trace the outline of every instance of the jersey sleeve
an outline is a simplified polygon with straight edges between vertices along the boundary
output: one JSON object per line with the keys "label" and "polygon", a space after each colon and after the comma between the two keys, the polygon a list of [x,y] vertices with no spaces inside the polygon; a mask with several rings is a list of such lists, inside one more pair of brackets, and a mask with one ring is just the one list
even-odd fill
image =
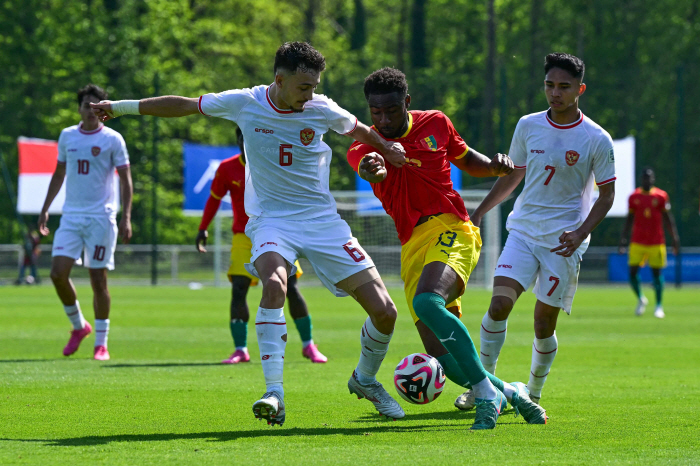
{"label": "jersey sleeve", "polygon": [[333,100],[321,95],[318,96],[315,96],[325,101],[324,110],[328,123],[328,127],[339,134],[347,134],[355,130],[359,120],[349,112],[338,105]]}
{"label": "jersey sleeve", "polygon": [[58,148],[57,163],[62,165],[66,163],[67,157],[66,158],[67,153],[65,141],[65,133],[63,130],[59,136],[58,143]]}
{"label": "jersey sleeve", "polygon": [[468,153],[469,148],[457,131],[449,118],[445,115],[443,115],[447,126],[447,133],[448,137],[447,146],[447,153],[446,155],[448,160],[455,160],[463,157]]}
{"label": "jersey sleeve", "polygon": [[515,168],[524,169],[527,165],[526,137],[527,135],[524,121],[521,117],[516,127],[512,140],[508,156],[511,158],[514,164]]}
{"label": "jersey sleeve", "polygon": [[615,162],[614,151],[612,138],[606,133],[599,143],[598,148],[594,154],[593,159],[593,171],[595,179],[597,185],[600,186],[616,181]]}
{"label": "jersey sleeve", "polygon": [[127,148],[124,140],[121,134],[117,133],[114,138],[112,154],[111,153],[113,166],[118,169],[130,165],[129,158]]}
{"label": "jersey sleeve", "polygon": [[362,159],[368,154],[377,151],[373,147],[356,141],[352,144],[347,153],[348,162],[351,166],[355,172],[359,172],[359,165]]}
{"label": "jersey sleeve", "polygon": [[250,102],[255,99],[251,89],[241,89],[239,90],[231,90],[220,93],[211,93],[202,95],[199,99],[198,108],[201,114],[227,119],[234,121],[238,120],[241,110]]}
{"label": "jersey sleeve", "polygon": [[215,174],[214,180],[212,181],[210,195],[219,201],[227,194],[228,190],[227,184],[228,185],[226,177],[221,164]]}

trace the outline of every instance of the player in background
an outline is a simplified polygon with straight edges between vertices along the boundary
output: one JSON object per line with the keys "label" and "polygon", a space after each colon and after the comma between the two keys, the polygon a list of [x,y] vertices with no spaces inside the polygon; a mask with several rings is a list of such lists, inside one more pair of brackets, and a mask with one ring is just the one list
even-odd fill
{"label": "player in background", "polygon": [[[590,233],[603,219],[613,204],[616,177],[612,139],[608,133],[579,110],[579,99],[586,89],[583,79],[585,69],[583,61],[569,54],[553,53],[546,56],[544,90],[550,109],[522,117],[516,127],[509,154],[516,168],[512,173],[499,179],[472,215],[472,222],[478,226],[485,214],[511,194],[524,177],[525,184],[507,221],[508,237],[495,271],[491,304],[482,321],[480,336],[480,358],[486,370],[494,374],[498,358],[506,337],[507,319],[518,297],[535,282],[533,291],[537,297],[534,313],[534,338],[528,387],[532,401],[539,403],[541,391],[557,352],[558,344],[555,330],[560,308],[570,314],[577,283],[580,263],[590,240]],[[454,402],[461,409],[470,409],[474,393],[466,392]],[[599,188],[599,198],[591,208],[594,179]]]}
{"label": "player in background", "polygon": [[246,264],[247,270],[260,279],[263,285],[262,297],[256,318],[256,328],[267,392],[253,404],[254,416],[275,425],[285,421],[283,365],[287,334],[283,310],[289,277],[296,272],[295,262],[300,256],[308,259],[322,283],[336,296],[352,295],[369,315],[362,327],[360,361],[348,383],[349,391],[371,401],[381,414],[394,418],[405,417],[402,408],[384,389],[375,376],[386,353],[393,331],[397,311],[372,261],[353,236],[347,223],[341,219],[329,188],[329,169],[332,151],[322,140],[322,135],[331,130],[376,147],[390,163],[401,167],[407,162],[401,145],[386,141],[326,96],[313,93],[325,68],[325,58],[308,43],[292,42],[281,45],[275,55],[273,84],[194,97],[164,96],[135,101],[104,102],[93,105],[103,120],[126,114],[140,114],[167,117],[185,116],[199,113],[231,120],[242,129],[247,151],[245,209],[250,218],[245,231],[253,245],[251,264]]}
{"label": "player in background", "polygon": [[[236,128],[237,141],[240,149],[240,153],[221,162],[216,172],[204,210],[202,219],[196,239],[197,250],[201,253],[206,253],[207,229],[218,210],[222,199],[226,194],[230,193],[233,216],[232,230],[233,234],[228,278],[232,286],[232,295],[230,307],[230,329],[235,348],[235,352],[221,363],[234,364],[250,361],[247,346],[249,311],[246,299],[249,287],[257,285],[258,280],[245,269],[244,264],[250,261],[252,245],[250,240],[244,232],[248,219],[244,206],[245,172],[246,157],[243,136],[240,128]],[[302,355],[315,363],[326,363],[327,359],[317,348],[313,340],[311,319],[305,300],[297,286],[297,280],[303,273],[297,261],[297,273],[288,278],[287,298],[290,312],[303,344]]]}
{"label": "player in background", "polygon": [[672,234],[674,254],[678,257],[680,242],[675,223],[669,212],[671,207],[668,193],[654,186],[655,176],[653,169],[647,168],[642,172],[641,185],[629,198],[629,211],[620,242],[620,253],[624,253],[628,243],[630,228],[632,229],[632,237],[628,253],[629,261],[630,283],[638,299],[635,315],[640,316],[644,313],[648,300],[642,293],[639,275],[639,268],[644,266],[648,262],[652,272],[656,301],[655,318],[665,318],[662,303],[664,283],[663,270],[666,265],[666,249],[664,231],[664,226]]}
{"label": "player in background", "polygon": [[[48,209],[66,180],[66,197],[60,224],[53,240],[51,278],[73,328],[70,339],[63,352],[66,357],[76,352],[82,340],[92,332],[92,327],[83,316],[70,275],[73,266],[84,250],[84,265],[89,268],[90,281],[92,286],[96,336],[94,350],[94,360],[110,360],[107,346],[111,300],[107,284],[107,270],[114,270],[114,254],[118,234],[124,243],[128,243],[132,234],[130,218],[133,191],[128,154],[123,137],[117,132],[103,125],[90,105],[107,98],[107,93],[95,84],[89,84],[78,91],[78,100],[81,123],[62,130],[58,143],[58,159],[38,222],[39,232],[43,235],[49,234],[47,223],[49,217]],[[119,176],[122,199],[122,214],[118,227],[116,220],[117,201],[114,194],[113,180],[115,167]]]}
{"label": "player in background", "polygon": [[373,147],[355,141],[347,153],[349,163],[360,176],[371,183],[373,191],[395,223],[402,246],[401,275],[410,312],[427,353],[437,358],[449,379],[461,386],[472,386],[477,395],[477,411],[472,430],[494,428],[499,414],[506,404],[503,393],[530,423],[546,423],[544,410],[530,401],[525,391],[517,392],[517,387],[504,383],[484,370],[473,342],[461,320],[461,297],[480,255],[481,241],[479,230],[471,223],[462,198],[453,188],[451,177],[451,164],[475,177],[501,176],[513,172],[513,162],[506,156],[498,154],[491,159],[468,147],[445,114],[438,111],[408,111],[411,101],[405,75],[397,69],[383,68],[369,75],[365,80],[364,91],[375,130],[386,140],[399,142],[405,148],[408,162],[402,169],[387,165]]}

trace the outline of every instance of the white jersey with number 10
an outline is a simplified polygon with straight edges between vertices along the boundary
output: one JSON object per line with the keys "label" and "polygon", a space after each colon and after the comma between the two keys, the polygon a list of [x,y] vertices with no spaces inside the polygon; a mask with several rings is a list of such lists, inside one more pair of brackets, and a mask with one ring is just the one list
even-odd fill
{"label": "white jersey with number 10", "polygon": [[[522,192],[517,198],[513,211],[509,216],[506,226],[508,230],[518,232],[535,244],[551,248],[559,245],[558,237],[565,231],[573,231],[581,225],[591,210],[594,185],[594,179],[598,187],[616,180],[614,158],[613,141],[606,131],[581,113],[580,119],[569,125],[556,125],[545,111],[524,116],[518,123],[513,137],[509,155],[517,168],[526,168],[525,184]],[[584,254],[590,240],[590,236],[579,247],[579,253]]]}
{"label": "white jersey with number 10", "polygon": [[261,85],[250,89],[232,90],[216,94],[207,94],[200,97],[199,108],[201,113],[234,121],[240,127],[244,137],[247,162],[246,171],[245,206],[246,212],[250,217],[277,218],[292,220],[307,220],[337,213],[337,208],[329,189],[329,170],[332,153],[330,147],[323,142],[322,136],[330,129],[342,134],[354,131],[358,119],[324,95],[314,94],[312,100],[307,102],[302,113],[279,109],[273,103],[269,95],[270,86]]}

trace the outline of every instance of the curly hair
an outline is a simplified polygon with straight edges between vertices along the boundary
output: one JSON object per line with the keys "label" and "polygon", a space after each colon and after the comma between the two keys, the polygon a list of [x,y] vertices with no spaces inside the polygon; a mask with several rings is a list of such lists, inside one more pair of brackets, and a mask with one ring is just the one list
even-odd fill
{"label": "curly hair", "polygon": [[325,59],[322,54],[309,44],[305,42],[287,42],[279,47],[275,55],[274,68],[275,75],[281,70],[291,73],[295,73],[299,70],[303,72],[313,71],[319,73],[325,70]]}
{"label": "curly hair", "polygon": [[570,73],[575,78],[582,82],[585,70],[585,65],[582,59],[566,53],[551,53],[546,56],[544,67],[545,75],[553,68],[560,68]]}
{"label": "curly hair", "polygon": [[94,84],[89,84],[84,87],[78,90],[77,94],[77,98],[79,106],[81,105],[85,96],[90,95],[94,96],[100,101],[108,99],[108,94],[105,90],[98,86]]}
{"label": "curly hair", "polygon": [[386,94],[394,92],[398,92],[404,98],[408,92],[408,85],[404,73],[397,69],[389,67],[386,67],[375,71],[366,78],[364,84],[364,93],[367,100],[371,94]]}

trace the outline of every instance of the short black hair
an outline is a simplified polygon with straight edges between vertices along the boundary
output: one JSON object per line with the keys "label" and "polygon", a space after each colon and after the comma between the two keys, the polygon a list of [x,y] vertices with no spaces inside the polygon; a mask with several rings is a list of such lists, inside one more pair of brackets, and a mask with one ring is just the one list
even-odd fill
{"label": "short black hair", "polygon": [[545,75],[553,68],[560,68],[570,73],[575,78],[582,82],[585,71],[585,63],[579,58],[570,54],[564,53],[551,53],[546,56],[544,67]]}
{"label": "short black hair", "polygon": [[386,67],[375,71],[366,78],[364,84],[364,93],[367,100],[371,94],[387,94],[397,92],[402,96],[406,96],[408,92],[408,86],[405,74],[396,68]]}
{"label": "short black hair", "polygon": [[642,172],[642,176],[654,176],[655,174],[653,169],[649,167],[645,167]]}
{"label": "short black hair", "polygon": [[274,67],[275,74],[282,69],[288,72],[295,73],[299,70],[303,72],[313,71],[319,73],[325,70],[325,59],[322,54],[309,44],[305,42],[286,42],[278,48],[275,56]]}
{"label": "short black hair", "polygon": [[81,105],[85,96],[90,95],[94,96],[100,101],[108,99],[108,94],[105,90],[98,86],[94,84],[89,84],[84,87],[78,90],[77,94],[77,98],[79,106]]}

